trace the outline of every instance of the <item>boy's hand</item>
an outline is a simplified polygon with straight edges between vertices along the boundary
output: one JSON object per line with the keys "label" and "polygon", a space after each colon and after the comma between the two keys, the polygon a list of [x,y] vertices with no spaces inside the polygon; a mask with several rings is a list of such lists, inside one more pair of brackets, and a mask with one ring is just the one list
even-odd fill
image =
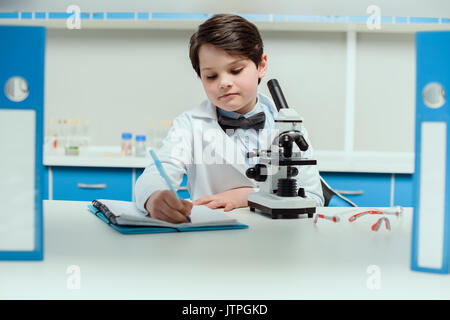
{"label": "boy's hand", "polygon": [[192,208],[193,204],[189,201],[182,199],[182,203],[178,200],[174,194],[169,190],[159,190],[152,193],[145,204],[145,208],[151,217],[157,219],[165,221],[172,223],[183,223],[188,222],[187,218],[191,213]]}
{"label": "boy's hand", "polygon": [[254,188],[248,187],[238,188],[229,190],[219,194],[211,195],[202,197],[198,199],[193,202],[194,205],[205,205],[212,209],[220,208],[224,208],[224,212],[230,211],[234,209],[248,206],[248,194],[255,192]]}

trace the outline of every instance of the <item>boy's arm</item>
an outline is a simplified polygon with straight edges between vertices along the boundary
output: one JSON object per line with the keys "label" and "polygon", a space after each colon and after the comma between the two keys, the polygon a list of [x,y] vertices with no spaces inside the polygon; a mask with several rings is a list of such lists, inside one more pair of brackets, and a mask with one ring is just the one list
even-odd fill
{"label": "boy's arm", "polygon": [[256,191],[253,187],[242,187],[233,189],[217,194],[205,196],[195,200],[193,203],[195,205],[204,205],[212,209],[223,208],[225,212],[230,211],[234,209],[248,206],[248,194],[252,193]]}
{"label": "boy's arm", "polygon": [[[164,141],[162,146],[157,152],[159,158],[165,171],[176,188],[180,185],[184,174],[187,172],[187,167],[192,161],[192,131],[190,128],[190,121],[184,113],[175,119],[173,125]],[[147,200],[155,191],[168,189],[166,182],[160,175],[153,162],[145,169],[143,173],[136,182],[135,189],[135,200],[137,208],[146,212],[145,205]]]}
{"label": "boy's arm", "polygon": [[[156,191],[161,190],[165,190],[169,189],[166,182],[160,175],[154,164],[151,164],[146,168],[141,176],[137,179],[135,187],[135,197],[136,205],[139,210],[146,211],[145,206],[147,199]],[[182,180],[185,171],[182,166],[178,166],[174,164],[174,161],[165,161],[161,160],[162,163],[166,172],[173,183],[175,188],[179,186]],[[159,156],[162,159],[164,156],[161,152]]]}

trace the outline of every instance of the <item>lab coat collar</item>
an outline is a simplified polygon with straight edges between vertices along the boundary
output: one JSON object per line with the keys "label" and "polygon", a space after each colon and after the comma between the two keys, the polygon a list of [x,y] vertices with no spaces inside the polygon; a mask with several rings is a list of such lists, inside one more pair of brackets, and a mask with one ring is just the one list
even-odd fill
{"label": "lab coat collar", "polygon": [[[217,115],[216,106],[215,106],[207,99],[206,99],[196,108],[192,111],[192,117],[201,118],[206,118],[213,119],[217,121]],[[278,112],[274,104],[271,99],[261,93],[257,93],[258,99],[258,103],[260,102],[265,105],[269,106],[270,110],[274,115]]]}
{"label": "lab coat collar", "polygon": [[206,98],[198,107],[193,110],[191,116],[197,118],[206,118],[213,119],[217,120],[217,116],[216,107],[207,99]]}

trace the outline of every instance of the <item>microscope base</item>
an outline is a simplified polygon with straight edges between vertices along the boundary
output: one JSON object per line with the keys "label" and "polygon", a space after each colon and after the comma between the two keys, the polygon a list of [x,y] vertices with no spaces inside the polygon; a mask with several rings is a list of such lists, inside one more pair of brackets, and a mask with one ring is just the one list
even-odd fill
{"label": "microscope base", "polygon": [[266,215],[267,215],[273,219],[285,218],[289,219],[298,218],[299,215],[306,214],[311,219],[316,211],[316,202],[311,199],[300,197],[281,197],[274,194],[270,194],[260,191],[248,194],[248,204],[251,211],[255,212],[256,209]]}
{"label": "microscope base", "polygon": [[261,213],[270,217],[273,219],[293,219],[298,218],[300,214],[307,214],[308,218],[313,218],[314,214],[316,211],[316,207],[304,208],[273,208],[267,207],[263,205],[249,201],[248,200],[248,204],[251,212],[256,212],[257,208]]}

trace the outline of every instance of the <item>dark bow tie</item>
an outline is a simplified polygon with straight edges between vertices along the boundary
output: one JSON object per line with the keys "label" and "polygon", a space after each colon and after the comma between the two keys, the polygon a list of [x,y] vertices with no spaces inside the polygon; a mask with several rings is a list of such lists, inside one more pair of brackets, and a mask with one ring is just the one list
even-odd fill
{"label": "dark bow tie", "polygon": [[224,116],[220,114],[218,116],[218,122],[222,129],[225,131],[228,129],[236,130],[240,128],[243,129],[252,129],[259,130],[264,128],[265,120],[265,112],[260,112],[256,114],[247,118],[240,116],[239,119],[235,119]]}

